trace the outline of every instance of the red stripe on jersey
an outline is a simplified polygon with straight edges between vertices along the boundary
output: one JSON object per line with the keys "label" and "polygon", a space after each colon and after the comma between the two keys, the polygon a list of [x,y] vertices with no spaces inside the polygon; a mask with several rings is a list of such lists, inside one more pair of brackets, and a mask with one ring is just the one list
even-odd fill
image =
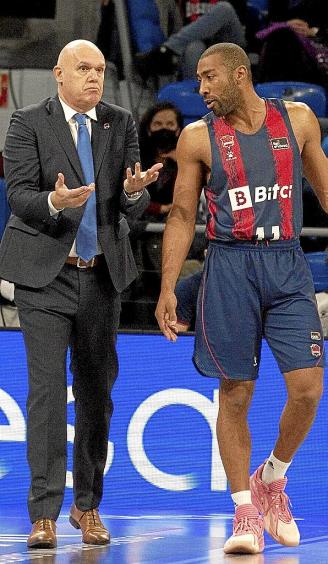
{"label": "red stripe on jersey", "polygon": [[[226,123],[223,118],[213,119],[213,125],[215,136],[217,146],[221,155],[222,164],[228,180],[228,191],[240,187],[248,186],[248,182],[243,162],[239,143],[237,138],[235,129],[227,123]],[[251,239],[254,237],[255,215],[252,205],[243,209],[232,211],[232,216],[234,221],[234,225],[232,229],[232,235],[238,239]]]}
{"label": "red stripe on jersey", "polygon": [[215,218],[217,214],[218,210],[218,206],[215,202],[213,195],[211,191],[205,188],[207,203],[207,207],[210,218],[208,219],[206,229],[206,237],[209,239],[214,239],[216,238],[215,227]]}
{"label": "red stripe on jersey", "polygon": [[[293,185],[293,169],[294,159],[293,150],[287,126],[282,115],[272,102],[267,101],[267,116],[265,124],[268,134],[270,147],[275,165],[276,177],[276,182],[280,187]],[[293,201],[292,196],[288,198],[283,198],[279,194],[278,199],[281,219],[280,230],[280,239],[292,239],[294,235],[292,216],[293,214]],[[273,139],[287,138],[289,147],[281,149],[274,149],[272,141]]]}

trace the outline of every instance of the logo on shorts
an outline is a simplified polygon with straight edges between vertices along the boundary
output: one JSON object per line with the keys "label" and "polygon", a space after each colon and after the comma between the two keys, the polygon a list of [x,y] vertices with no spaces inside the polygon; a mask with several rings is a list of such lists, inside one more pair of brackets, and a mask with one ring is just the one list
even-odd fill
{"label": "logo on shorts", "polygon": [[288,149],[289,147],[289,143],[287,138],[285,137],[281,137],[283,138],[276,138],[270,139],[272,147],[275,150]]}
{"label": "logo on shorts", "polygon": [[311,344],[311,352],[312,356],[317,357],[319,357],[321,354],[321,347],[317,344]]}
{"label": "logo on shorts", "polygon": [[253,366],[256,367],[258,363],[257,362],[257,358],[255,355],[253,358]]}
{"label": "logo on shorts", "polygon": [[321,336],[320,332],[315,331],[311,331],[311,339],[314,340],[321,340]]}

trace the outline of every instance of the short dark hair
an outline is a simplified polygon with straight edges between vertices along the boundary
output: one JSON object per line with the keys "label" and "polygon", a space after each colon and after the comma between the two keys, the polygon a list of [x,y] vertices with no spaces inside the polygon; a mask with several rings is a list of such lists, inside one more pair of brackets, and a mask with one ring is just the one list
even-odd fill
{"label": "short dark hair", "polygon": [[201,60],[211,55],[215,55],[216,54],[221,56],[224,64],[231,70],[235,70],[237,68],[242,65],[245,66],[248,72],[250,80],[252,80],[251,63],[249,58],[245,51],[238,45],[233,43],[218,43],[211,46],[204,51],[199,59]]}

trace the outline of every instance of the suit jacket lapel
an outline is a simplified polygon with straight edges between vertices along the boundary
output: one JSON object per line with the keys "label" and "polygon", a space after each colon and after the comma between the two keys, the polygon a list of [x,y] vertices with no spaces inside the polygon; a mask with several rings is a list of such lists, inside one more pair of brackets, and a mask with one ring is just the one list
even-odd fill
{"label": "suit jacket lapel", "polygon": [[115,114],[110,108],[102,106],[99,104],[96,109],[97,115],[97,121],[92,122],[92,143],[94,163],[95,179],[96,179],[100,169],[106,150],[108,147],[114,134],[115,126]]}
{"label": "suit jacket lapel", "polygon": [[63,109],[57,96],[49,101],[47,108],[49,113],[49,122],[52,129],[57,137],[60,144],[69,159],[72,166],[79,177],[82,185],[84,184],[83,173],[80,162],[69,126],[66,122]]}

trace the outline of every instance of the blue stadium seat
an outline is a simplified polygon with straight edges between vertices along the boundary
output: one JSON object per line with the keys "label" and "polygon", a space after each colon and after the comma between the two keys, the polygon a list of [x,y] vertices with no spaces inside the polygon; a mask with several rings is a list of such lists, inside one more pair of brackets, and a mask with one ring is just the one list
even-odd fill
{"label": "blue stadium seat", "polygon": [[321,145],[324,152],[327,157],[328,157],[328,134],[322,141]]}
{"label": "blue stadium seat", "polygon": [[205,115],[209,111],[198,92],[199,86],[197,80],[185,80],[181,81],[175,82],[166,85],[159,90],[158,97],[158,101],[169,101],[176,105],[179,108],[183,115],[184,121],[184,125],[195,121]]}
{"label": "blue stadium seat", "polygon": [[307,260],[310,267],[314,283],[315,291],[320,292],[328,290],[328,252],[312,252],[310,253],[306,253],[305,256]]}
{"label": "blue stadium seat", "polygon": [[156,3],[154,0],[127,0],[127,5],[129,17],[129,25],[133,44],[135,52],[146,52],[160,45],[165,41],[165,37],[160,25],[159,15]]}
{"label": "blue stadium seat", "polygon": [[258,95],[264,97],[282,98],[287,100],[306,103],[318,117],[324,117],[326,114],[326,106],[327,102],[325,89],[319,85],[301,82],[288,81],[284,82],[271,82],[259,83],[254,87]]}

